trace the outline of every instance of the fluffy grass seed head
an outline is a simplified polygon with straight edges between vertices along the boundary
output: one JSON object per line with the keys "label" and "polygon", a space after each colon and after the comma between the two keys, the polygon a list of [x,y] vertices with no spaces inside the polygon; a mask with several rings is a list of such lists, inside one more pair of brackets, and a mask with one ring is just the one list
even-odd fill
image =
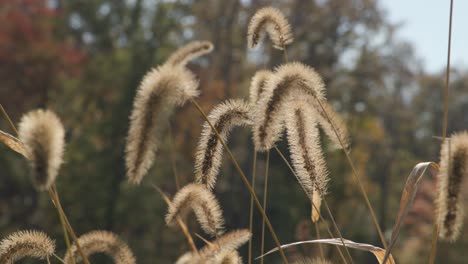
{"label": "fluffy grass seed head", "polygon": [[176,218],[179,216],[183,217],[188,213],[189,209],[193,210],[199,223],[204,231],[208,234],[214,236],[221,235],[223,232],[224,219],[222,213],[222,209],[213,193],[203,185],[199,184],[188,184],[178,191],[172,200],[172,204],[169,208],[168,213],[165,218],[166,222],[169,226],[174,226],[176,223]]}
{"label": "fluffy grass seed head", "polygon": [[256,72],[252,78],[250,85],[249,91],[250,95],[249,98],[250,102],[252,105],[256,104],[259,99],[260,97],[261,99],[262,94],[265,90],[265,87],[268,79],[272,77],[273,74],[274,73],[268,70],[260,70]]}
{"label": "fluffy grass seed head", "polygon": [[319,74],[312,68],[297,62],[291,62],[283,65],[277,68],[271,78],[267,81],[264,93],[253,109],[253,136],[255,147],[257,151],[265,151],[271,149],[280,137],[284,129],[284,120],[285,110],[292,96],[298,97],[309,98],[312,100],[325,100],[324,84]]}
{"label": "fluffy grass seed head", "polygon": [[63,161],[63,156],[65,141],[65,130],[60,120],[54,112],[47,110],[34,110],[24,115],[19,124],[19,140],[24,143],[27,150],[32,172],[33,180],[36,187],[40,190],[47,190],[54,182],[58,174],[59,169]]}
{"label": "fluffy grass seed head", "polygon": [[213,44],[208,41],[192,41],[177,50],[173,53],[171,55],[164,64],[175,66],[185,66],[189,62],[208,53],[210,53],[213,49]]}
{"label": "fluffy grass seed head", "polygon": [[130,118],[130,124],[126,144],[126,158],[127,177],[130,182],[138,184],[150,168],[154,162],[155,156],[159,143],[158,136],[161,132],[161,124],[166,124],[166,120],[175,106],[184,104],[188,99],[198,96],[198,83],[193,74],[189,71],[182,67],[174,67],[165,65],[149,71],[144,77],[138,89],[133,105],[133,109]]}
{"label": "fluffy grass seed head", "polygon": [[290,24],[289,23],[281,11],[275,8],[271,7],[264,7],[257,11],[251,19],[248,28],[247,36],[249,49],[256,47],[263,38],[266,32],[268,34],[273,44],[273,47],[277,49],[283,50],[285,47],[293,42],[293,37]]}
{"label": "fluffy grass seed head", "polygon": [[12,234],[0,241],[0,263],[5,264],[12,264],[16,261],[21,259],[25,257],[32,257],[44,260],[52,256],[55,251],[55,245],[54,241],[50,239],[47,235],[42,232],[38,231],[34,231],[22,231],[16,232]]}
{"label": "fluffy grass seed head", "polygon": [[[111,232],[98,230],[87,233],[83,235],[78,238],[78,242],[82,250],[86,257],[90,256],[97,253],[101,253],[105,254],[111,258],[115,264],[135,264],[136,262],[135,258],[131,250],[126,243],[121,240],[118,236]],[[71,245],[71,253],[69,250],[66,254],[64,258],[65,263],[68,264],[72,263],[72,257],[78,261],[82,261],[81,256],[79,253],[75,244]]]}
{"label": "fluffy grass seed head", "polygon": [[[321,197],[325,194],[328,180],[328,172],[322,152],[316,118],[317,114],[308,103],[308,100],[297,97],[288,104],[285,116],[285,122],[287,131],[287,135],[292,162],[294,168],[299,182],[309,198],[314,204],[318,210],[321,204]],[[314,222],[318,220],[319,216],[319,211],[312,207],[312,218]]]}
{"label": "fluffy grass seed head", "polygon": [[191,252],[187,252],[180,257],[179,258],[176,262],[175,264],[243,264],[242,259],[237,251],[222,251],[218,253],[216,257],[212,257],[211,259],[203,258],[205,257],[195,255]]}
{"label": "fluffy grass seed head", "polygon": [[462,190],[463,183],[468,176],[468,132],[466,132],[457,133],[446,139],[442,146],[441,153],[440,170],[438,176],[438,189],[436,201],[437,205],[437,220],[439,227],[439,235],[443,240],[454,241],[459,237],[463,222],[464,216]]}
{"label": "fluffy grass seed head", "polygon": [[248,241],[250,240],[251,234],[247,229],[242,229],[240,230],[235,230],[227,233],[213,241],[212,244],[206,246],[201,249],[198,257],[194,263],[218,264],[225,263],[238,263],[242,260],[234,253],[237,249]]}
{"label": "fluffy grass seed head", "polygon": [[304,258],[304,259],[296,261],[292,264],[331,264],[333,263],[329,261],[321,258],[316,258],[312,259],[308,258]]}
{"label": "fluffy grass seed head", "polygon": [[[216,134],[208,123],[206,121],[203,126],[201,136],[197,148],[195,160],[195,174],[196,182],[206,185],[210,190],[214,187],[219,170],[222,162],[223,146]],[[228,100],[216,106],[209,114],[208,119],[222,137],[224,141],[227,141],[230,132],[234,127],[239,126],[251,125],[252,124],[250,115],[251,111],[249,103],[242,100]]]}

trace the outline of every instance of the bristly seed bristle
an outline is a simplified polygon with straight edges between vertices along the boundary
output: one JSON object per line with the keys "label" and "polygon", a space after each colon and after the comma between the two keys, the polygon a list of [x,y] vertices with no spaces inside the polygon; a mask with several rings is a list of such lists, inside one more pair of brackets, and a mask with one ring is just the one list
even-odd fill
{"label": "bristly seed bristle", "polygon": [[253,111],[253,119],[254,123],[253,130],[253,137],[256,151],[265,151],[271,149],[279,138],[284,129],[284,120],[285,110],[292,96],[304,97],[311,98],[311,101],[316,100],[325,100],[324,84],[319,74],[313,69],[303,64],[296,62],[282,65],[276,69],[272,77],[267,81],[265,89],[262,96],[258,101]]}
{"label": "bristly seed bristle", "polygon": [[168,214],[166,216],[166,223],[171,226],[175,225],[177,216],[183,217],[188,213],[189,209],[193,210],[199,223],[204,231],[205,232],[210,235],[215,236],[221,235],[224,231],[223,224],[224,226],[224,220],[221,207],[216,198],[204,185],[198,184],[188,184],[177,192],[172,201],[172,205],[169,206]]}
{"label": "bristly seed bristle", "polygon": [[174,67],[165,65],[149,71],[144,77],[141,83],[134,100],[133,109],[130,118],[130,123],[126,146],[126,157],[127,177],[130,182],[138,184],[153,164],[158,146],[158,136],[160,132],[162,124],[166,124],[166,120],[176,105],[181,105],[191,98],[198,96],[198,83],[192,73],[182,67]]}
{"label": "bristly seed bristle", "polygon": [[[87,233],[83,235],[78,238],[78,242],[85,256],[88,257],[94,254],[99,253],[103,253],[107,255],[112,258],[115,264],[135,264],[136,260],[131,250],[126,243],[121,240],[118,236],[111,232],[98,230]],[[80,255],[75,244],[73,244],[71,248],[71,252],[69,251],[65,254],[64,260],[66,264],[72,264],[72,257],[79,262],[82,260]]]}
{"label": "bristly seed bristle", "polygon": [[257,11],[251,19],[248,28],[247,36],[248,42],[248,46],[252,48],[256,47],[262,39],[267,32],[273,44],[273,47],[277,49],[283,50],[285,47],[293,42],[293,37],[290,24],[289,23],[281,11],[275,8],[271,7],[264,7]]}
{"label": "bristly seed bristle", "polygon": [[16,261],[26,257],[32,257],[44,260],[50,257],[54,254],[55,250],[55,245],[54,241],[50,239],[47,235],[42,232],[38,231],[34,231],[22,231],[16,232],[12,234],[0,241],[0,263],[5,264],[12,264]]}
{"label": "bristly seed bristle", "polygon": [[45,190],[49,189],[56,179],[60,167],[63,162],[63,156],[65,141],[65,130],[60,120],[54,112],[47,110],[36,110],[28,113],[23,116],[19,124],[19,140],[24,143],[27,150],[32,172],[33,180],[36,187],[40,190]]}
{"label": "bristly seed bristle", "polygon": [[222,263],[238,263],[234,262],[222,262],[225,261],[231,261],[240,260],[240,258],[235,259],[235,251],[249,240],[252,234],[246,229],[242,229],[240,230],[235,230],[225,234],[215,240],[211,244],[204,247],[199,251],[199,257],[195,258],[193,263],[215,264]]}
{"label": "bristly seed bristle", "polygon": [[166,65],[177,66],[185,66],[189,62],[208,53],[210,53],[213,49],[213,44],[208,41],[193,41],[189,43],[178,49],[169,57],[165,63]]}
{"label": "bristly seed bristle", "polygon": [[[195,174],[196,182],[206,185],[210,190],[214,187],[222,160],[223,146],[216,134],[208,123],[206,121],[203,126],[201,136],[197,148],[195,162]],[[230,132],[234,127],[239,126],[251,125],[250,109],[250,105],[246,102],[242,100],[228,100],[216,106],[209,114],[208,119],[222,137],[226,142]]]}
{"label": "bristly seed bristle", "polygon": [[454,241],[459,237],[463,222],[464,213],[462,201],[462,185],[468,176],[468,132],[466,132],[457,133],[446,139],[441,149],[441,155],[440,168],[438,176],[438,189],[436,201],[437,205],[437,220],[439,227],[439,235],[443,240]]}

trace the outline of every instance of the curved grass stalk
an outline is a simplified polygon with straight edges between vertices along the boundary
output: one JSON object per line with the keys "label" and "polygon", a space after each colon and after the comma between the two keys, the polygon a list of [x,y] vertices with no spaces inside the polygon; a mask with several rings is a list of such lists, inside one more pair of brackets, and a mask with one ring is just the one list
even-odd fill
{"label": "curved grass stalk", "polygon": [[[199,104],[192,98],[189,99],[192,103],[202,115],[207,122],[216,134],[218,138],[227,152],[229,156],[240,176],[246,187],[250,193],[254,200],[256,206],[258,210],[261,214],[264,219],[276,245],[281,248],[281,245],[274,229],[270,222],[255,193],[255,192],[234,156],[229,148],[219,133],[213,125],[209,120],[209,119]],[[283,263],[289,263],[283,250],[280,248],[279,252],[281,256]]]}

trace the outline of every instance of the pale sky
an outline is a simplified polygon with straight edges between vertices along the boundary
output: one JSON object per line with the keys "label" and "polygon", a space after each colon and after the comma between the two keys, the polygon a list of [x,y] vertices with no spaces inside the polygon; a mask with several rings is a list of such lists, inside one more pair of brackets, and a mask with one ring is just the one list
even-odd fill
{"label": "pale sky", "polygon": [[[388,17],[391,22],[404,23],[396,35],[401,39],[413,43],[417,56],[423,60],[425,69],[430,72],[440,71],[446,67],[447,56],[450,0],[381,0],[381,4],[388,12]],[[451,65],[457,67],[461,67],[466,70],[468,66],[468,0],[454,0],[452,31]]]}

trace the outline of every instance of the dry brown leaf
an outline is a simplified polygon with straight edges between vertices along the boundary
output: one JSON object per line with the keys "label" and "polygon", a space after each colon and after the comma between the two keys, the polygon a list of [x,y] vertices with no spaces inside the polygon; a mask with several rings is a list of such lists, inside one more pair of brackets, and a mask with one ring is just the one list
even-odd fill
{"label": "dry brown leaf", "polygon": [[[438,165],[433,162],[423,162],[417,164],[413,169],[408,177],[404,187],[403,192],[401,196],[400,205],[398,213],[393,229],[391,239],[389,245],[387,249],[389,255],[391,251],[397,240],[402,223],[413,203],[415,196],[417,192],[420,181],[427,171],[434,177],[436,176],[438,169]],[[383,263],[391,263],[385,260],[386,254],[383,258]]]}
{"label": "dry brown leaf", "polygon": [[28,159],[28,153],[23,143],[17,138],[8,133],[4,132],[0,130],[0,142],[2,142],[8,147],[14,151],[22,155],[27,159]]}
{"label": "dry brown leaf", "polygon": [[[341,246],[345,246],[349,248],[370,252],[374,254],[379,263],[382,263],[385,254],[385,250],[379,247],[374,246],[369,244],[359,243],[350,240],[338,238],[332,238],[328,239],[320,239],[304,241],[296,242],[280,246],[283,249],[304,244],[315,244],[313,243],[327,244]],[[392,255],[390,253],[387,263],[390,264],[394,264],[396,263]],[[257,258],[258,259],[270,254],[278,250],[278,248],[274,248],[263,255]]]}

